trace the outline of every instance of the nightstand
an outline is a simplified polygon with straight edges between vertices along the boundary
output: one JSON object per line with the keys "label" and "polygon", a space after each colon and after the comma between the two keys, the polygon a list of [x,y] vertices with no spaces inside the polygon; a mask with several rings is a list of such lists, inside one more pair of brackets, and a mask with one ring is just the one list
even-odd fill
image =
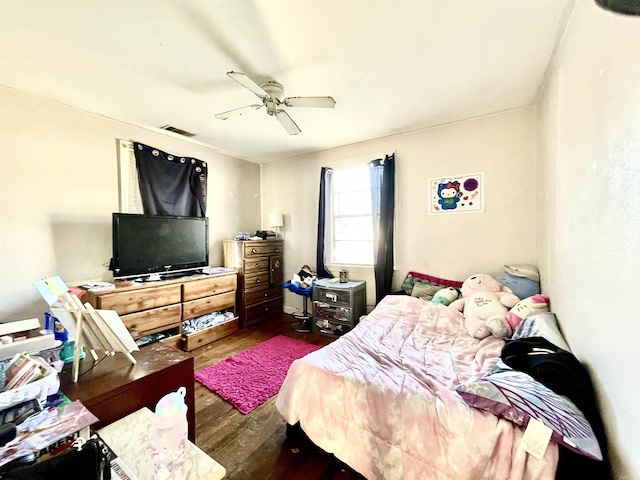
{"label": "nightstand", "polygon": [[354,328],[360,317],[366,313],[366,282],[353,280],[345,283],[333,283],[326,279],[320,279],[313,282],[313,320],[312,329],[314,333],[319,333],[334,337],[338,337],[348,332]]}

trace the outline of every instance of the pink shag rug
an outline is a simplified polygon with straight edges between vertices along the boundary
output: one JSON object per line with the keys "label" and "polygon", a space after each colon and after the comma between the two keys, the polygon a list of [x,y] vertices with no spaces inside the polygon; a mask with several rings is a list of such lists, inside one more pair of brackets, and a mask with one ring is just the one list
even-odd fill
{"label": "pink shag rug", "polygon": [[291,363],[320,347],[285,336],[279,335],[261,343],[254,347],[232,356],[218,363],[196,372],[195,379],[233,405],[243,414],[247,414],[276,394],[281,387]]}

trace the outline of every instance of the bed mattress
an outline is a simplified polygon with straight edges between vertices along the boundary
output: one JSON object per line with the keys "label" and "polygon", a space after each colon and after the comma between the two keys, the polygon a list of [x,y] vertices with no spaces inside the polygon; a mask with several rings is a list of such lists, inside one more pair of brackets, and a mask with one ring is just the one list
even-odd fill
{"label": "bed mattress", "polygon": [[315,444],[338,458],[369,479],[554,479],[558,456],[557,444],[550,443],[542,460],[538,460],[519,448],[524,429],[489,413],[467,406],[453,388],[458,385],[480,377],[498,361],[504,341],[496,338],[474,339],[465,332],[462,313],[447,307],[409,296],[393,295],[387,297],[350,332],[329,345],[292,363],[276,401],[277,408],[288,424],[298,423]]}

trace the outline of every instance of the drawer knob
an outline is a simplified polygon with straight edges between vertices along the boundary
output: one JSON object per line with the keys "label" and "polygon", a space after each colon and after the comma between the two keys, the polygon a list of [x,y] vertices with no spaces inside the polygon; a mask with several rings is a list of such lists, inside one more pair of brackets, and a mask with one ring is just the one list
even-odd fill
{"label": "drawer knob", "polygon": [[275,253],[279,253],[279,249],[276,248],[275,251]]}
{"label": "drawer knob", "polygon": [[268,295],[268,293],[265,293],[264,296],[267,297]]}
{"label": "drawer knob", "polygon": [[259,267],[260,265],[261,264],[257,263],[256,262],[255,267]]}
{"label": "drawer knob", "polygon": [[257,249],[256,248],[252,248],[252,253],[257,253]]}
{"label": "drawer knob", "polygon": [[260,283],[262,281],[259,279],[260,278],[256,279],[256,283]]}

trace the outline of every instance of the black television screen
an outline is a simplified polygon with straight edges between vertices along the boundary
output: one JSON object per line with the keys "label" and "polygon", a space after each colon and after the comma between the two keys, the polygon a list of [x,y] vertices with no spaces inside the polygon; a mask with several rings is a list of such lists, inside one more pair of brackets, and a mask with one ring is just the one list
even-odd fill
{"label": "black television screen", "polygon": [[142,276],[153,274],[190,270],[208,266],[209,258],[208,231],[208,218],[155,215],[113,213],[113,255],[111,267],[115,277]]}

